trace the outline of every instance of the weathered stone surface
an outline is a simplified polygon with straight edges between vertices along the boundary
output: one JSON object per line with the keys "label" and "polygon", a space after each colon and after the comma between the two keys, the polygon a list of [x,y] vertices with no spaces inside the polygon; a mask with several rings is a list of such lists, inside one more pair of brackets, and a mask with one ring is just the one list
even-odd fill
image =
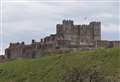
{"label": "weathered stone surface", "polygon": [[5,50],[5,54],[7,57],[8,58],[35,58],[41,56],[45,53],[49,53],[64,52],[68,51],[72,49],[76,50],[74,49],[88,49],[102,47],[111,47],[118,46],[120,45],[120,41],[105,41],[101,40],[101,22],[91,22],[87,25],[83,24],[84,25],[74,25],[74,22],[71,20],[63,20],[62,24],[57,24],[56,27],[56,34],[53,34],[42,39],[41,40],[40,42],[35,42],[35,40],[32,40],[32,43],[30,45],[26,45],[24,42],[20,43],[19,42],[15,43],[10,43],[10,46]]}

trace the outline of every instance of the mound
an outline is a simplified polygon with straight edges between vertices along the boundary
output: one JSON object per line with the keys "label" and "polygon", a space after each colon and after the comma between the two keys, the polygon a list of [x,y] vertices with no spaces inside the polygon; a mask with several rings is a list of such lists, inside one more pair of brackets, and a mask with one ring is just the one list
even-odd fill
{"label": "mound", "polygon": [[94,51],[82,51],[68,53],[62,54],[54,54],[42,57],[38,59],[19,59],[15,60],[2,64],[0,64],[0,82],[120,82],[120,49],[118,48],[113,48],[111,49],[98,49]]}

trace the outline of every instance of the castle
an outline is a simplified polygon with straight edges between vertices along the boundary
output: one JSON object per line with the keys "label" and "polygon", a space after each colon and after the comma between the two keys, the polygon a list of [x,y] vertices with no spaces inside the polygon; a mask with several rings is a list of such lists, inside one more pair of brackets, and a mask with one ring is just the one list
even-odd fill
{"label": "castle", "polygon": [[101,47],[109,47],[120,46],[120,41],[113,41],[101,40],[101,22],[91,22],[87,25],[83,24],[84,25],[74,25],[74,22],[71,20],[63,20],[62,24],[57,24],[56,27],[56,34],[53,34],[44,38],[39,41],[41,42],[37,42],[34,40],[32,40],[32,43],[28,45],[23,42],[19,43],[20,42],[14,43],[10,43],[10,46],[6,49],[5,50],[5,54],[7,57],[8,58],[34,58],[39,57],[45,54],[46,53],[50,53],[63,52],[78,49],[93,49]]}

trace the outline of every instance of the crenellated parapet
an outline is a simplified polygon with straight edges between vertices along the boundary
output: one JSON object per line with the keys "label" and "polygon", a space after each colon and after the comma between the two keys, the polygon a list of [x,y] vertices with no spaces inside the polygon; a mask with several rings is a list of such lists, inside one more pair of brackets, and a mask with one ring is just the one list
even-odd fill
{"label": "crenellated parapet", "polygon": [[16,43],[10,43],[10,46],[8,47],[12,48],[20,46],[24,46],[26,44],[24,42],[20,42],[22,43],[18,42]]}
{"label": "crenellated parapet", "polygon": [[63,25],[74,25],[74,24],[73,20],[63,20],[62,24],[63,22]]}

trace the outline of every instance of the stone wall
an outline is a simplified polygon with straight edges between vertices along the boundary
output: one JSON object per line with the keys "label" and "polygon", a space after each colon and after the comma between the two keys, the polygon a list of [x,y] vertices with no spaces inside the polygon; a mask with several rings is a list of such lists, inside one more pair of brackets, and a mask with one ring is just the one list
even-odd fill
{"label": "stone wall", "polygon": [[28,45],[27,46],[24,42],[18,43],[10,43],[10,46],[5,50],[5,54],[7,57],[8,58],[34,58],[39,57],[45,54],[46,53],[50,53],[65,52],[74,49],[78,50],[76,49],[87,49],[103,47],[109,47],[118,46],[120,42],[118,41],[107,41],[101,40],[101,23],[99,22],[90,22],[89,24],[85,25],[86,24],[80,25],[74,25],[74,22],[71,20],[63,20],[62,24],[57,24],[56,27],[56,34],[53,34],[49,36],[47,36],[39,41],[40,42],[35,42],[35,40],[32,40],[32,43]]}
{"label": "stone wall", "polygon": [[93,43],[95,43],[95,47],[98,48],[109,48],[116,47],[120,47],[120,41],[111,41],[103,40],[99,40],[95,42]]}
{"label": "stone wall", "polygon": [[83,24],[84,25],[74,25],[74,22],[71,20],[63,20],[63,23],[61,24],[57,24],[57,35],[59,35],[63,40],[67,40],[73,42],[78,45],[91,43],[95,40],[98,41],[96,40],[101,40],[101,23],[99,22],[91,22],[87,25]]}

